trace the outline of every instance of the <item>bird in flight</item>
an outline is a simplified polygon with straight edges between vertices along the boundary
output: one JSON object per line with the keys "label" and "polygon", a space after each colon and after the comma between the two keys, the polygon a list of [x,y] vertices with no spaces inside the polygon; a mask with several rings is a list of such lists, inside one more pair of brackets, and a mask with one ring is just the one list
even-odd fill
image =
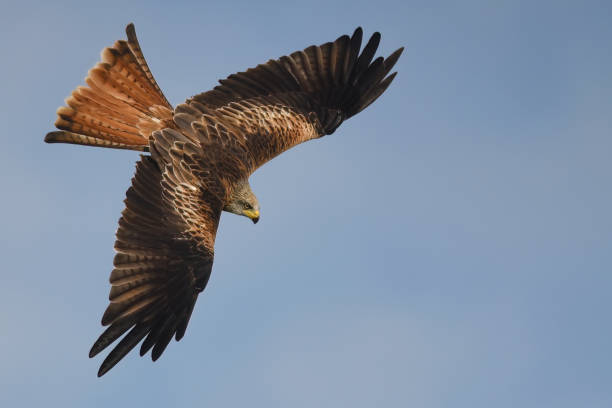
{"label": "bird in flight", "polygon": [[197,298],[207,285],[213,264],[215,237],[222,210],[247,217],[256,224],[260,217],[260,205],[249,184],[249,176],[264,163],[297,144],[333,133],[343,121],[362,111],[385,91],[397,74],[390,72],[403,50],[399,49],[386,58],[374,58],[381,36],[376,31],[362,50],[362,29],[357,27],[352,36],[345,35],[319,46],[312,46],[228,77],[212,90],[194,96],[174,108],[168,102],[151,73],[141,50],[133,23],[126,27],[127,38],[102,51],[101,61],[89,71],[85,81],[87,85],[76,88],[57,111],[56,130],[45,136],[47,143],[68,143],[149,152],[141,156],[126,197],[116,236],[114,266],[110,276],[110,303],[102,316],[102,325],[108,327],[95,342],[89,354],[92,358],[124,335],[101,364],[98,376],[104,375],[141,341],[140,356],[151,350],[152,361],[156,361],[174,336],[177,341],[183,337]]}

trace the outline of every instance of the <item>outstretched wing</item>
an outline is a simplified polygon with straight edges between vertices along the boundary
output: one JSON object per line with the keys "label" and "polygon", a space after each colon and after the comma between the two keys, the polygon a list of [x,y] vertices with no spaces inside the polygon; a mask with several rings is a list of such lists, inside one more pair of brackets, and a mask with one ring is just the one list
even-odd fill
{"label": "outstretched wing", "polygon": [[98,375],[103,375],[109,370],[144,338],[140,351],[142,356],[152,348],[152,360],[158,359],[174,335],[177,340],[183,337],[198,295],[205,287],[210,276],[213,260],[214,239],[223,205],[224,188],[216,177],[201,164],[199,147],[178,132],[167,130],[154,132],[151,141],[152,156],[143,156],[139,162],[125,201],[126,207],[119,222],[115,247],[117,252],[111,277],[110,304],[103,315],[102,324],[111,326],[97,339],[90,352],[91,358],[128,332],[109,354],[101,365]]}
{"label": "outstretched wing", "polygon": [[402,53],[403,48],[398,49],[387,58],[379,57],[373,60],[380,41],[380,34],[375,32],[361,52],[362,30],[357,28],[351,38],[346,35],[320,46],[313,46],[236,74],[231,75],[212,90],[195,96],[176,108],[174,119],[185,130],[195,121],[201,121],[202,115],[209,116],[208,121],[218,121],[234,129],[235,134],[244,139],[253,159],[253,170],[257,167],[296,144],[331,133],[345,120],[365,109],[385,91],[397,73],[388,75]]}

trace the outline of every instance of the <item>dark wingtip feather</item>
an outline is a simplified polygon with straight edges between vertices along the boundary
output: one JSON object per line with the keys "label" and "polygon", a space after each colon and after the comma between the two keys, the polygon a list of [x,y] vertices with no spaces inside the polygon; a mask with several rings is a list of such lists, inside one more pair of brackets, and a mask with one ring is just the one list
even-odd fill
{"label": "dark wingtip feather", "polygon": [[401,47],[390,55],[384,60],[385,72],[384,76],[385,75],[391,70],[398,60],[402,53],[405,47]]}
{"label": "dark wingtip feather", "polygon": [[136,37],[135,27],[133,22],[130,22],[126,27],[126,33],[128,37],[128,40],[133,41]]}
{"label": "dark wingtip feather", "polygon": [[161,356],[172,339],[175,333],[178,322],[176,322],[176,316],[172,319],[175,323],[165,327],[163,332],[160,333],[156,343],[151,352],[152,361],[156,361]]}
{"label": "dark wingtip feather", "polygon": [[385,77],[385,69],[384,60],[382,57],[378,57],[368,68],[364,74],[360,77],[359,84],[360,88],[365,92],[367,92],[381,80]]}
{"label": "dark wingtip feather", "polygon": [[89,357],[93,357],[105,349],[114,342],[131,328],[135,328],[134,324],[138,316],[131,315],[131,317],[120,319],[108,327],[98,338],[90,350]]}
{"label": "dark wingtip feather", "polygon": [[345,57],[342,80],[344,84],[348,83],[359,55],[359,51],[361,47],[362,40],[363,34],[363,30],[359,26],[354,32],[350,40],[349,46],[348,53]]}
{"label": "dark wingtip feather", "polygon": [[[361,27],[358,27],[354,32],[350,39],[350,50],[351,56],[350,54],[349,59],[357,58],[360,50],[363,37],[363,31]],[[349,61],[350,64],[353,61]]]}
{"label": "dark wingtip feather", "polygon": [[397,71],[395,71],[384,79],[381,83],[381,85],[385,85],[386,86],[390,85],[390,84],[393,80],[397,74]]}
{"label": "dark wingtip feather", "polygon": [[374,54],[378,48],[379,44],[380,44],[381,36],[380,32],[376,31],[372,35],[365,46],[363,51],[369,53]]}
{"label": "dark wingtip feather", "polygon": [[[378,47],[380,43],[381,37],[380,31],[379,33],[378,31],[373,33],[365,47],[362,54],[367,53],[366,55],[372,54],[372,58],[375,53],[378,48]],[[371,62],[371,58],[370,56],[370,60]]]}
{"label": "dark wingtip feather", "polygon": [[153,362],[157,361],[161,356],[165,350],[172,338],[174,334],[175,333],[170,333],[170,335],[165,337],[157,343],[155,345],[151,353],[151,357]]}
{"label": "dark wingtip feather", "polygon": [[142,342],[141,347],[139,351],[139,355],[142,357],[143,356],[147,353],[154,344],[150,341],[148,340],[151,338],[147,337],[143,343]]}
{"label": "dark wingtip feather", "polygon": [[112,323],[114,318],[118,316],[114,316],[116,314],[109,305],[103,314],[101,321],[101,326],[106,326]]}
{"label": "dark wingtip feather", "polygon": [[155,344],[158,340],[161,332],[166,328],[170,321],[167,317],[165,320],[158,321],[153,327],[152,329],[141,345],[140,352],[139,351],[140,356],[144,356]]}
{"label": "dark wingtip feather", "polygon": [[112,325],[107,328],[98,338],[90,350],[89,355],[90,358],[94,357],[127,331],[132,325],[127,324],[122,325]]}
{"label": "dark wingtip feather", "polygon": [[191,304],[188,308],[181,322],[178,324],[177,329],[175,336],[175,340],[178,341],[183,337],[185,333],[191,316],[194,308],[196,299],[197,299],[197,295],[195,295],[194,298],[193,302]]}
{"label": "dark wingtip feather", "polygon": [[370,38],[368,42],[361,52],[356,62],[351,74],[350,81],[354,86],[358,82],[360,78],[369,67],[375,54],[380,42],[381,36],[379,32],[375,32]]}
{"label": "dark wingtip feather", "polygon": [[156,335],[154,334],[156,330],[154,328],[148,335],[145,339],[141,345],[139,352],[139,354],[141,357],[145,355],[150,349],[152,347],[153,347]]}
{"label": "dark wingtip feather", "polygon": [[[112,365],[106,364],[101,365],[98,371],[97,376],[98,378],[101,377],[109,371],[116,363]],[[105,361],[106,363],[106,360]]]}
{"label": "dark wingtip feather", "polygon": [[391,83],[395,77],[398,72],[394,72],[383,80],[377,86],[372,89],[362,98],[360,108],[355,114],[362,111],[375,101],[379,96],[381,96]]}
{"label": "dark wingtip feather", "polygon": [[144,324],[140,324],[133,327],[132,329],[119,343],[108,355],[101,365],[97,374],[99,378],[106,373],[112,368],[131,350],[138,344],[147,333],[150,328]]}
{"label": "dark wingtip feather", "polygon": [[46,134],[44,141],[47,143],[55,143],[59,142],[58,139],[58,137],[64,132],[58,131],[54,131]]}

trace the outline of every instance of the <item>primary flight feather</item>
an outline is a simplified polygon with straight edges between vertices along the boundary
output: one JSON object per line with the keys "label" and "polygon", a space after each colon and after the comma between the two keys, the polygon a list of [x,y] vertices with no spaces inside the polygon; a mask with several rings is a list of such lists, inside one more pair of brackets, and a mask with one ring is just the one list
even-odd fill
{"label": "primary flight feather", "polygon": [[195,96],[172,109],[152,75],[142,53],[132,23],[126,27],[128,41],[119,41],[102,51],[102,61],[89,71],[85,86],[76,88],[57,112],[56,131],[46,134],[47,143],[66,143],[135,150],[151,153],[140,158],[126,198],[116,237],[114,267],[110,276],[110,303],[102,318],[102,324],[108,327],[95,342],[90,352],[93,357],[123,336],[101,365],[98,375],[103,375],[141,341],[140,355],[151,351],[152,360],[158,359],[172,338],[180,340],[183,336],[199,293],[206,287],[213,264],[215,236],[222,210],[245,216],[256,223],[260,216],[259,204],[248,182],[249,176],[264,163],[297,144],[333,133],[342,122],[366,108],[387,89],[397,73],[389,74],[404,48],[399,49],[386,58],[373,59],[380,40],[380,33],[374,33],[362,50],[362,28],[357,28],[351,37],[346,35],[320,46],[312,46],[228,77],[212,90]]}

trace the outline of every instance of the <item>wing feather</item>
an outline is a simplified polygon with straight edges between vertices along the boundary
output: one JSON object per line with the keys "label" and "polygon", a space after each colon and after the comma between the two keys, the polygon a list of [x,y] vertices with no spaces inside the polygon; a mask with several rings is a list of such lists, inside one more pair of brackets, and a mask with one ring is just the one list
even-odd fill
{"label": "wing feather", "polygon": [[386,59],[379,57],[374,59],[381,37],[378,32],[374,33],[360,53],[363,31],[358,27],[351,37],[344,35],[334,41],[304,49],[232,75],[220,81],[220,85],[209,91],[195,96],[176,108],[175,122],[186,134],[199,127],[193,123],[215,122],[231,128],[234,137],[246,140],[246,147],[254,162],[249,170],[253,171],[267,161],[291,147],[308,140],[332,133],[345,120],[358,113],[375,100],[387,89],[395,74],[387,75],[400,57],[403,48],[398,49]]}
{"label": "wing feather", "polygon": [[112,368],[133,348],[138,344],[147,333],[148,328],[146,324],[141,323],[134,326],[130,331],[107,356],[101,365],[98,372],[98,377],[102,376]]}
{"label": "wing feather", "polygon": [[158,359],[174,335],[178,341],[183,336],[199,293],[204,289],[210,276],[213,260],[214,240],[223,203],[219,197],[209,194],[206,190],[221,191],[216,177],[199,178],[198,174],[205,171],[205,166],[197,155],[200,151],[187,136],[169,129],[153,133],[151,145],[151,156],[143,156],[138,164],[132,185],[126,194],[126,207],[119,222],[115,247],[118,252],[114,261],[115,266],[110,276],[111,289],[109,295],[110,303],[102,317],[102,325],[110,325],[93,345],[89,356],[94,356],[125,334],[103,362],[98,374],[104,375],[144,338],[141,355],[152,349],[152,360]]}

